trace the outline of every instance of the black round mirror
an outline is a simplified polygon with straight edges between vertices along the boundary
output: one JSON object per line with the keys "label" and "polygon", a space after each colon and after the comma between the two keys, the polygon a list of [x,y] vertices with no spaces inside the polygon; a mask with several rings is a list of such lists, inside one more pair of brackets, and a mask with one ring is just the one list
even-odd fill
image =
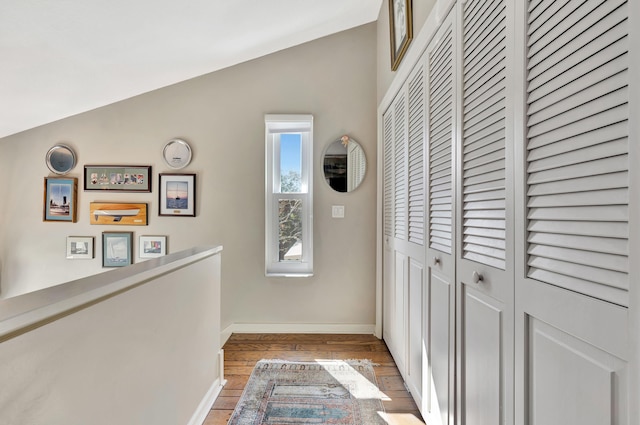
{"label": "black round mirror", "polygon": [[364,151],[360,145],[353,139],[346,135],[329,144],[324,153],[323,158],[323,167],[325,180],[331,188],[339,192],[350,192],[356,189],[362,182],[364,178],[366,170],[366,160]]}

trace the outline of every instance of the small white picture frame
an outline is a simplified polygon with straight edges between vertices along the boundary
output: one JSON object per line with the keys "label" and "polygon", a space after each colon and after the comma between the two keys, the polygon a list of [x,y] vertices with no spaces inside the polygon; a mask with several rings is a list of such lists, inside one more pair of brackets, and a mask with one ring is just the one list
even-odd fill
{"label": "small white picture frame", "polygon": [[66,246],[66,259],[94,259],[94,252],[95,238],[90,236],[68,236]]}
{"label": "small white picture frame", "polygon": [[167,236],[139,236],[139,258],[153,258],[160,257],[166,255],[167,249]]}

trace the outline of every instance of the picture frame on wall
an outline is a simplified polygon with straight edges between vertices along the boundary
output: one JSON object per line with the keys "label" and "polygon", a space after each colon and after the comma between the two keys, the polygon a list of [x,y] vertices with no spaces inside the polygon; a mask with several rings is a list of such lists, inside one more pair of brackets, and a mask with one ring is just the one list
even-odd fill
{"label": "picture frame on wall", "polygon": [[153,258],[160,257],[166,255],[167,249],[167,236],[139,236],[139,258]]}
{"label": "picture frame on wall", "polygon": [[49,177],[44,179],[43,221],[50,222],[70,222],[75,223],[77,220],[77,190],[78,178],[53,178]]}
{"label": "picture frame on wall", "polygon": [[388,0],[389,4],[390,32],[391,54],[391,68],[394,72],[398,68],[409,46],[413,37],[413,30],[412,25],[413,21],[412,14],[412,0]]}
{"label": "picture frame on wall", "polygon": [[84,191],[107,191],[130,192],[151,192],[151,166],[92,165],[84,165]]}
{"label": "picture frame on wall", "polygon": [[196,174],[179,174],[161,173],[159,176],[159,216],[185,216],[196,217]]}
{"label": "picture frame on wall", "polygon": [[133,225],[144,226],[148,225],[148,207],[146,203],[118,203],[90,202],[90,225]]}
{"label": "picture frame on wall", "polygon": [[94,252],[95,238],[90,236],[67,236],[66,251],[66,259],[94,259]]}
{"label": "picture frame on wall", "polygon": [[132,246],[133,232],[102,232],[102,267],[124,267],[133,264],[133,253]]}

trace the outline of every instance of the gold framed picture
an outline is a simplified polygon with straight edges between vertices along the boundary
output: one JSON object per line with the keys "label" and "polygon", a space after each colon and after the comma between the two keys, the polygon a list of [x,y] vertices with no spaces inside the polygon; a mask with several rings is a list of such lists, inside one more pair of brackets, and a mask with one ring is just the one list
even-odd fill
{"label": "gold framed picture", "polygon": [[394,72],[398,68],[407,49],[413,37],[412,24],[412,0],[389,0],[390,33],[391,53],[391,68]]}

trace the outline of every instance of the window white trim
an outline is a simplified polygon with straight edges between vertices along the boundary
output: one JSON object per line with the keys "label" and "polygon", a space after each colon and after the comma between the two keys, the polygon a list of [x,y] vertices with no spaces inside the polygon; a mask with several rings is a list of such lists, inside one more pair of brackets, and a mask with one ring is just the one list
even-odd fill
{"label": "window white trim", "polygon": [[[265,272],[266,276],[304,277],[313,275],[313,115],[265,115],[265,153]],[[301,260],[280,261],[279,256],[278,201],[282,199],[300,199],[303,205],[302,214],[302,242]],[[297,193],[280,193],[280,135],[286,133],[301,134],[301,191]]]}

